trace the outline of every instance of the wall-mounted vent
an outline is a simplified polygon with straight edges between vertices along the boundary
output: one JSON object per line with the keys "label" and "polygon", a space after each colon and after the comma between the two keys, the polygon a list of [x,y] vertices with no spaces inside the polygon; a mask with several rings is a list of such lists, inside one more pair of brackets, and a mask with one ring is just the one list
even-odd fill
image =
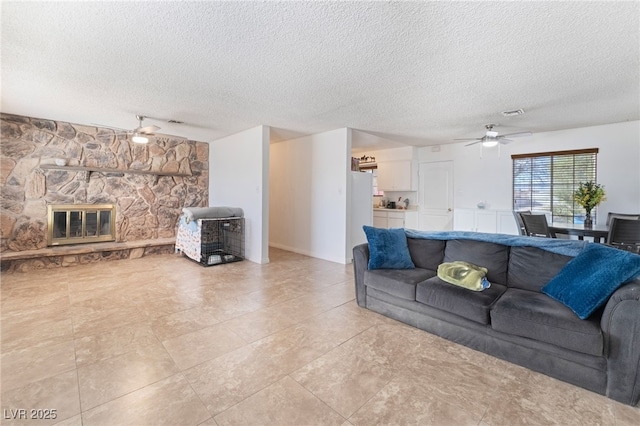
{"label": "wall-mounted vent", "polygon": [[517,110],[504,111],[503,110],[502,115],[506,117],[510,117],[524,114],[524,110],[522,109],[515,109]]}

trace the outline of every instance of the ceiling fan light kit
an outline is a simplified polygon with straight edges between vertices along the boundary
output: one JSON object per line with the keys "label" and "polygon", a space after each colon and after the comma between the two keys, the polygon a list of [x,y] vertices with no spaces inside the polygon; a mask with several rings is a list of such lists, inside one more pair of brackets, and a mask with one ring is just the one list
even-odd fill
{"label": "ceiling fan light kit", "polygon": [[132,142],[141,144],[145,144],[149,142],[149,138],[141,133],[136,132],[132,134],[131,140]]}

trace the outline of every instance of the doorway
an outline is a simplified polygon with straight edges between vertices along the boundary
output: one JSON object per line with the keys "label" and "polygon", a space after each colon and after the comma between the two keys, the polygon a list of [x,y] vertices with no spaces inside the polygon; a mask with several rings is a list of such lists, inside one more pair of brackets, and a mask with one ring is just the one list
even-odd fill
{"label": "doorway", "polygon": [[420,229],[435,231],[453,230],[453,161],[442,161],[440,162],[420,163],[419,173],[420,183],[420,188],[419,223]]}

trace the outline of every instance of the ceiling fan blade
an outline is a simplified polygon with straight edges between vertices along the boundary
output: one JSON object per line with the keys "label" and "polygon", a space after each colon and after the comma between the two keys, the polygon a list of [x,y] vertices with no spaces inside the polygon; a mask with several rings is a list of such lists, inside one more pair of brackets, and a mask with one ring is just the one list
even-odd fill
{"label": "ceiling fan blade", "polygon": [[532,132],[528,131],[524,132],[520,132],[502,135],[498,136],[499,138],[512,137],[518,137],[531,136],[532,134]]}
{"label": "ceiling fan blade", "polygon": [[474,141],[476,142],[472,142],[470,143],[465,145],[465,146],[469,146],[483,142],[480,138],[479,140]]}
{"label": "ceiling fan blade", "polygon": [[101,128],[105,128],[113,130],[117,130],[125,132],[129,132],[131,130],[127,130],[127,129],[110,126],[105,125],[96,123],[91,123],[92,126],[100,127]]}
{"label": "ceiling fan blade", "polygon": [[498,142],[502,144],[508,144],[514,141],[510,140],[512,139],[499,138]]}
{"label": "ceiling fan blade", "polygon": [[467,141],[473,141],[477,140],[479,141],[482,139],[480,138],[456,138],[458,139],[454,139],[452,140]]}
{"label": "ceiling fan blade", "polygon": [[188,138],[176,135],[167,134],[161,133],[155,133],[154,137],[155,136],[157,138],[168,138],[173,139],[188,140]]}
{"label": "ceiling fan blade", "polygon": [[151,134],[158,130],[160,130],[160,127],[153,125],[149,126],[141,127],[135,129],[135,132],[143,133],[147,134]]}

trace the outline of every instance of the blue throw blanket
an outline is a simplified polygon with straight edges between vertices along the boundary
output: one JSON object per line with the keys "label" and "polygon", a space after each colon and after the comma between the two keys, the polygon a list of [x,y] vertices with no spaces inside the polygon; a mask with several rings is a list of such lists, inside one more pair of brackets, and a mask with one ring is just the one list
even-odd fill
{"label": "blue throw blanket", "polygon": [[500,244],[510,246],[518,246],[535,247],[558,254],[574,257],[578,255],[586,246],[588,242],[584,241],[534,237],[517,236],[502,234],[479,233],[475,232],[457,231],[422,231],[405,229],[406,237],[413,238],[424,239],[447,240],[472,240]]}
{"label": "blue throw blanket", "polygon": [[640,274],[640,255],[599,244],[589,244],[587,248],[572,260],[549,282],[542,288],[542,292],[569,307],[582,319],[588,318],[592,313],[606,302],[614,291]]}

